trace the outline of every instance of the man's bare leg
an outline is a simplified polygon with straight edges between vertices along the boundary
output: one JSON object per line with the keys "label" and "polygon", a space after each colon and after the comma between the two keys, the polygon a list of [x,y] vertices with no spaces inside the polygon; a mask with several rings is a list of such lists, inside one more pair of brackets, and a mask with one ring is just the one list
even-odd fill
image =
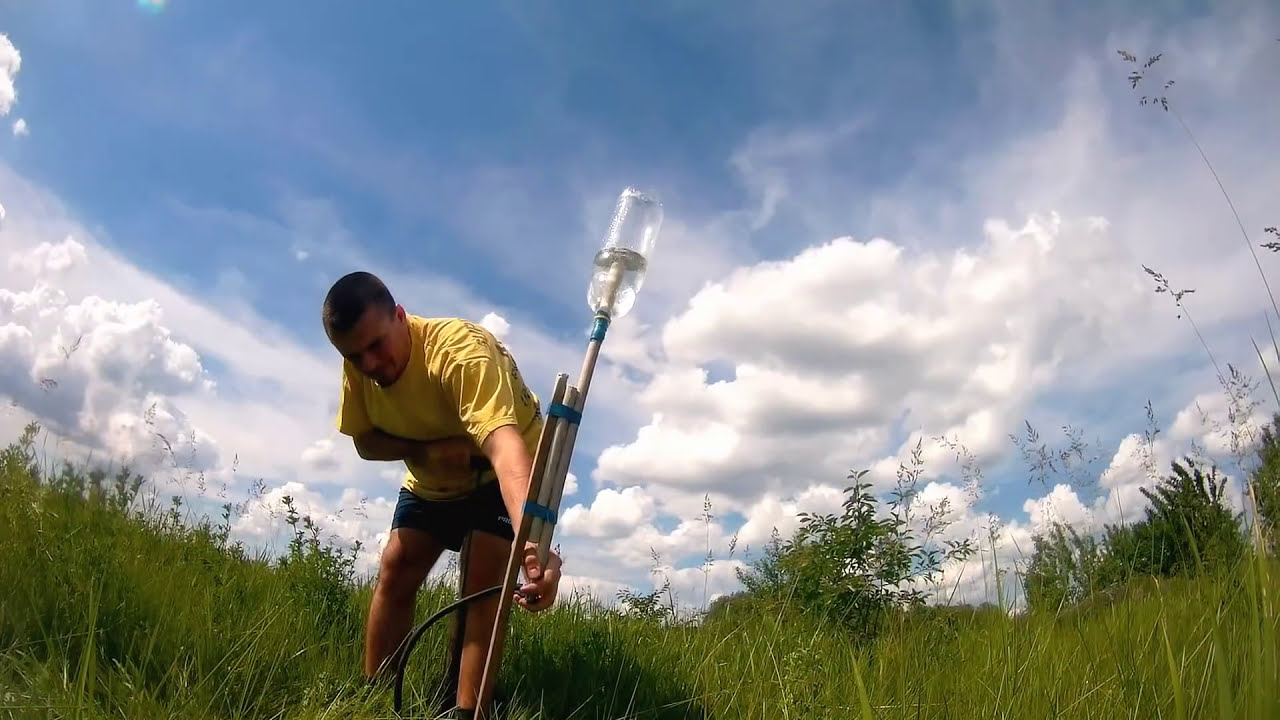
{"label": "man's bare leg", "polygon": [[[468,605],[464,628],[464,638],[459,671],[457,698],[458,707],[475,710],[487,652],[499,602],[498,594],[493,594],[472,602]],[[478,531],[472,533],[468,571],[463,594],[471,594],[502,583],[511,551],[511,542],[491,534]]]}
{"label": "man's bare leg", "polygon": [[368,616],[366,631],[365,677],[371,680],[392,675],[399,656],[398,649],[411,630],[417,592],[442,552],[442,546],[430,535],[422,531],[402,527],[391,530],[390,539],[381,556],[379,576],[375,588]]}

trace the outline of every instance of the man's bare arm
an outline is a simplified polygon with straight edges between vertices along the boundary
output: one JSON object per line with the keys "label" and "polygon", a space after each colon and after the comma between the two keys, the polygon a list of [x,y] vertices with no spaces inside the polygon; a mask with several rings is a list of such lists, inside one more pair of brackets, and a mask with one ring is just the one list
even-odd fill
{"label": "man's bare arm", "polygon": [[501,493],[513,525],[513,531],[518,534],[532,473],[532,458],[524,442],[515,425],[508,424],[493,430],[486,438],[481,449],[488,458],[496,473]]}
{"label": "man's bare arm", "polygon": [[[527,497],[532,473],[532,458],[514,425],[505,425],[491,432],[484,442],[482,449],[497,472],[501,493],[513,523],[513,530],[518,537],[523,519],[523,505]],[[527,582],[520,587],[521,596],[516,601],[530,611],[537,612],[549,608],[554,601],[561,576],[561,558],[553,551],[549,553],[546,567],[539,563],[536,551],[537,539],[530,537],[525,541],[522,565]]]}
{"label": "man's bare arm", "polygon": [[377,429],[357,435],[353,440],[357,453],[363,459],[373,461],[419,460],[426,457],[429,442],[410,440],[392,435]]}

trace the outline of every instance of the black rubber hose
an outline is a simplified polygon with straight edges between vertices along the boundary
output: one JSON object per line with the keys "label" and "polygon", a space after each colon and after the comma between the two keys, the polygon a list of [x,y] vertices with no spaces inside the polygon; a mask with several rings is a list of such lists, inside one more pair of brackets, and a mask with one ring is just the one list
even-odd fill
{"label": "black rubber hose", "polygon": [[447,605],[431,615],[412,632],[408,638],[399,659],[397,669],[394,687],[394,710],[398,716],[402,706],[403,679],[408,660],[413,648],[424,633],[436,622],[450,613],[464,607],[473,601],[501,591],[503,585],[496,585],[491,587],[463,597]]}

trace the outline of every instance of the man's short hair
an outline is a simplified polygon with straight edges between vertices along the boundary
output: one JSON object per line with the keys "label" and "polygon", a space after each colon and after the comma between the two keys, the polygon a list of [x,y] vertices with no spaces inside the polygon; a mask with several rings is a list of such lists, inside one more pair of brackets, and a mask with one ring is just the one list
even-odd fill
{"label": "man's short hair", "polygon": [[343,276],[334,283],[325,297],[322,314],[324,326],[329,334],[344,333],[352,329],[370,307],[382,309],[389,315],[395,312],[396,303],[388,288],[377,276],[365,271],[356,271]]}

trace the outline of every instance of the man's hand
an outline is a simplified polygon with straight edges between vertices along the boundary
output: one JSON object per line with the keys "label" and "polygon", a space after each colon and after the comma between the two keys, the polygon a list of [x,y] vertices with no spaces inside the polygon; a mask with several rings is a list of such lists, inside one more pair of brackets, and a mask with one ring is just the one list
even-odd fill
{"label": "man's hand", "polygon": [[468,437],[455,436],[425,443],[421,454],[418,459],[420,463],[449,472],[469,470],[472,455],[477,449],[473,441]]}
{"label": "man's hand", "polygon": [[469,436],[454,436],[432,441],[412,440],[391,435],[375,428],[352,439],[358,454],[365,460],[383,461],[403,460],[448,471],[470,470],[470,457],[479,450]]}
{"label": "man's hand", "polygon": [[396,461],[422,457],[426,450],[426,444],[422,442],[394,436],[379,429],[374,428],[353,437],[353,444],[359,456],[363,459],[373,461]]}
{"label": "man's hand", "polygon": [[515,601],[530,612],[539,612],[550,607],[555,600],[561,575],[562,560],[553,550],[548,553],[547,568],[541,568],[538,559],[538,544],[529,540],[525,546],[523,566],[527,582],[519,588]]}

